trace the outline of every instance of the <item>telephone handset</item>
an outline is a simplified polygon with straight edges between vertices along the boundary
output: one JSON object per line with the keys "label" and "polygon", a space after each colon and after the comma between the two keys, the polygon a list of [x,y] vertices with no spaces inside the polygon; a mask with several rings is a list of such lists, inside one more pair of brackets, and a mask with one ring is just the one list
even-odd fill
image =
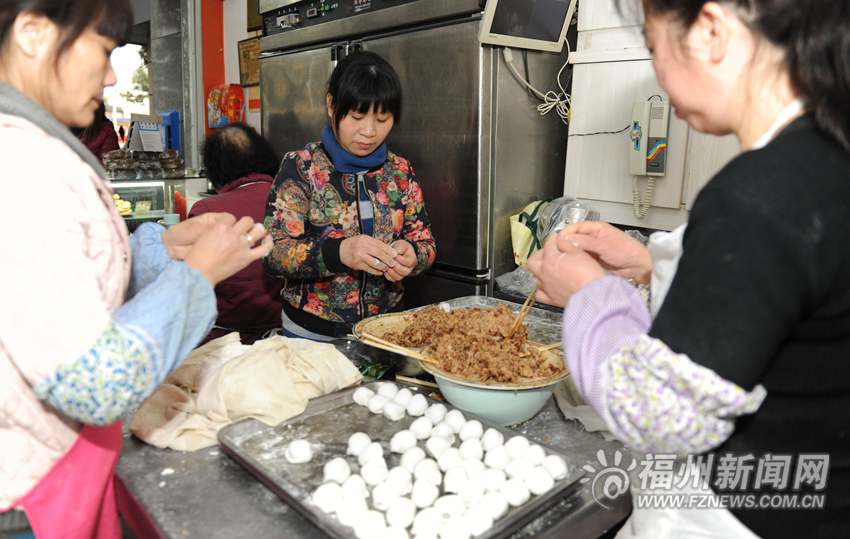
{"label": "telephone handset", "polygon": [[[630,173],[635,176],[633,186],[633,208],[635,217],[641,219],[645,217],[651,205],[654,193],[655,183],[655,178],[664,176],[666,172],[666,165],[670,108],[669,102],[661,100],[655,101],[651,99],[644,101],[638,101],[633,104],[630,132],[629,167]],[[647,186],[642,197],[637,182],[637,176],[647,176]]]}

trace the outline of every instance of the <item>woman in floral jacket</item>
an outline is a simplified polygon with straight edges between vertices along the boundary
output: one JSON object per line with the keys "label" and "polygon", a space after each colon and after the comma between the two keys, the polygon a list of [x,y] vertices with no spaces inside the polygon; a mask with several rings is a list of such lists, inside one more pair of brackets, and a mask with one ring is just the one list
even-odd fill
{"label": "woman in floral jacket", "polygon": [[324,340],[348,333],[356,321],[401,307],[403,291],[402,280],[428,270],[437,256],[421,189],[409,162],[386,149],[385,141],[395,123],[400,120],[401,86],[394,69],[378,55],[365,51],[351,54],[338,64],[329,80],[326,100],[330,125],[323,130],[320,142],[309,143],[304,149],[285,155],[269,198],[264,221],[274,240],[274,249],[264,261],[266,272],[286,278],[282,321],[285,335]]}

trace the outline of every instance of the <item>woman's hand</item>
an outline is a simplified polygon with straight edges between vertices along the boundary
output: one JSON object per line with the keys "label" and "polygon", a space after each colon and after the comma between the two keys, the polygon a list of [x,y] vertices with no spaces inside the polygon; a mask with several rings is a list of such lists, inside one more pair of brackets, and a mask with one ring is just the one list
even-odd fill
{"label": "woman's hand", "polygon": [[215,213],[209,212],[183,221],[167,229],[162,234],[163,243],[170,257],[176,260],[183,260],[186,256],[197,239],[204,233],[217,224],[231,226],[236,222],[236,218],[230,213]]}
{"label": "woman's hand", "polygon": [[561,243],[556,236],[550,236],[542,249],[537,251],[528,259],[527,267],[535,279],[538,285],[536,300],[560,307],[564,307],[572,295],[592,281],[604,276],[606,272],[599,263],[591,256],[572,244],[567,244],[564,249],[560,249]]}
{"label": "woman's hand", "polygon": [[596,259],[604,269],[627,279],[632,279],[639,284],[646,284],[650,281],[652,266],[651,258],[648,249],[639,242],[608,223],[595,221],[586,221],[569,225],[558,234],[558,246],[563,252],[576,245]]}
{"label": "woman's hand", "polygon": [[397,282],[407,277],[413,270],[416,266],[417,262],[416,252],[411,244],[404,240],[397,240],[391,244],[391,248],[397,253],[395,260],[395,266],[384,272],[385,278],[391,282]]}
{"label": "woman's hand", "polygon": [[234,274],[256,260],[268,255],[273,247],[273,240],[262,225],[253,221],[250,217],[244,217],[231,225],[221,222],[211,225],[198,237],[185,257],[185,262],[203,274],[213,286]]}
{"label": "woman's hand", "polygon": [[397,254],[395,250],[385,243],[370,236],[363,234],[347,238],[340,243],[340,260],[345,266],[358,271],[365,271],[373,275],[380,276],[396,265],[395,259]]}

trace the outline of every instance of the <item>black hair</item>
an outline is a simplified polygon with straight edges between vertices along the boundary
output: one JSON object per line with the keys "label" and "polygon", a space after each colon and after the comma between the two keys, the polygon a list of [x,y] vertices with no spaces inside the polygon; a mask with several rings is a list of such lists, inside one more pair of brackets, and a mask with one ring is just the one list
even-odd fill
{"label": "black hair", "polygon": [[379,55],[368,51],[358,51],[348,55],[336,65],[329,80],[327,91],[332,101],[334,128],[338,127],[342,119],[350,112],[366,113],[374,106],[377,112],[387,112],[392,114],[395,124],[399,124],[401,120],[402,92],[401,84],[397,74],[390,64]]}
{"label": "black hair", "polygon": [[272,176],[276,175],[280,161],[275,151],[270,143],[252,127],[236,122],[216,131],[207,137],[203,146],[203,165],[206,170],[208,178],[216,188],[222,187],[233,181],[254,173],[266,174]]}
{"label": "black hair", "polygon": [[[745,14],[744,21],[754,31],[785,52],[785,62],[793,85],[813,112],[817,126],[838,142],[846,151],[850,151],[850,1],[841,0],[720,0],[738,8]],[[687,27],[691,26],[708,0],[643,0],[644,6],[657,13],[672,15]]]}
{"label": "black hair", "polygon": [[61,36],[56,57],[57,61],[88,27],[93,27],[98,34],[114,40],[119,46],[126,44],[133,25],[133,13],[129,0],[3,0],[0,4],[0,45],[5,46],[14,22],[21,13],[28,12],[44,16],[60,28]]}

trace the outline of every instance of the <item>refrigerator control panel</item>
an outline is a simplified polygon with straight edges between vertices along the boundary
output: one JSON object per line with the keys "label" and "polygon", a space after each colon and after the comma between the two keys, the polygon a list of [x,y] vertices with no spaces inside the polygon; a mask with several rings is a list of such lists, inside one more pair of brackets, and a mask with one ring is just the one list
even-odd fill
{"label": "refrigerator control panel", "polygon": [[267,36],[317,25],[407,3],[413,2],[418,0],[306,0],[282,7],[264,14],[263,19],[263,35]]}

